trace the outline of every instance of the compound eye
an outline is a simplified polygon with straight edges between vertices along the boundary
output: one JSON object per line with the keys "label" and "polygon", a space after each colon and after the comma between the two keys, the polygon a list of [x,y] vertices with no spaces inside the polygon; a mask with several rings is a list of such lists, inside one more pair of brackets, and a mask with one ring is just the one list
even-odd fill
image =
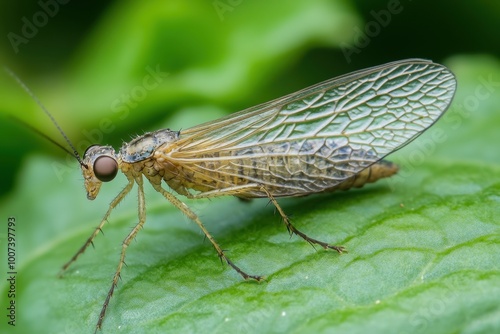
{"label": "compound eye", "polygon": [[105,155],[99,157],[95,160],[93,168],[95,176],[102,182],[108,182],[114,179],[118,171],[118,165],[115,159],[109,156],[103,156]]}

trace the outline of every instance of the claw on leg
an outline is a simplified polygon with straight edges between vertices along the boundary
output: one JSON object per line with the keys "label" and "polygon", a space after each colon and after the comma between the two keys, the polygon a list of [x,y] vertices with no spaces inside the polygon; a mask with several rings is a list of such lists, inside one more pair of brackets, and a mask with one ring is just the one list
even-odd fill
{"label": "claw on leg", "polygon": [[294,234],[300,237],[306,241],[314,247],[314,245],[318,245],[325,249],[331,249],[337,251],[338,253],[342,253],[347,252],[344,247],[341,246],[331,245],[327,243],[310,237],[293,226],[288,217],[283,210],[274,197],[266,188],[262,186],[261,190],[266,193],[269,199],[273,204],[281,216],[284,223],[290,235]]}

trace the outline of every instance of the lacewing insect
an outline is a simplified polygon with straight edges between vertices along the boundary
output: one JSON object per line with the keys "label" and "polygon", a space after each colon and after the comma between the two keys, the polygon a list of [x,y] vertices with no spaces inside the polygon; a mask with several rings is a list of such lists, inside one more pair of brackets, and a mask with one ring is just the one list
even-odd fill
{"label": "lacewing insect", "polygon": [[310,243],[342,253],[345,249],[312,238],[295,228],[276,200],[279,197],[299,196],[358,187],[395,174],[399,168],[394,164],[381,159],[412,141],[437,121],[450,105],[456,89],[456,80],[451,71],[442,65],[420,59],[408,59],[361,70],[323,82],[289,95],[182,131],[164,129],[144,134],[127,143],[117,153],[112,147],[95,145],[87,148],[83,160],[49,113],[34,95],[21,83],[51,119],[73,151],[72,155],[80,162],[88,199],[96,199],[102,183],[112,181],[120,169],[129,182],[111,203],[100,224],[77,252],[62,268],[62,273],[84,252],[104,226],[111,212],[137,183],[138,193],[139,221],[124,240],[118,265],[109,291],[102,307],[95,330],[100,329],[110,300],[121,274],[127,247],[145,223],[145,198],[143,188],[144,177],[163,196],[198,225],[216,250],[217,255],[245,279],[263,280],[261,276],[248,274],[231,261],[194,212],[173,194],[165,189],[163,182],[176,193],[191,199],[196,199],[230,195],[245,199],[266,197],[275,206],[289,232],[297,235]]}

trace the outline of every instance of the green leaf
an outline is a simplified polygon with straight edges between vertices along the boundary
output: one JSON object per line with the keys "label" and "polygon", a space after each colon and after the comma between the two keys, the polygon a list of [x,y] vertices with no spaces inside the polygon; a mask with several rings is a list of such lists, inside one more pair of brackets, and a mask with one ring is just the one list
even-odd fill
{"label": "green leaf", "polygon": [[[498,87],[456,128],[455,115],[465,117],[462,107],[482,83],[481,76],[500,78],[499,62],[471,57],[457,57],[448,62],[457,75],[460,88],[450,115],[413,143],[394,155],[403,168],[398,176],[358,190],[279,201],[298,228],[316,238],[346,247],[350,253],[340,255],[312,247],[297,237],[289,237],[279,218],[265,199],[246,203],[230,198],[185,202],[195,210],[234,262],[250,273],[267,276],[263,283],[247,282],[225,265],[221,265],[214,251],[197,227],[146,185],[148,214],[146,226],[127,250],[127,263],[117,290],[111,300],[102,332],[167,333],[190,332],[320,332],[435,333],[452,332],[489,333],[500,331],[500,235],[499,231],[500,201],[499,115],[495,106],[500,105]],[[76,251],[97,225],[112,198],[126,183],[124,177],[104,186],[98,199],[92,203],[86,200],[77,166],[67,172],[61,163],[44,157],[34,156],[26,160],[15,191],[0,206],[2,217],[15,216],[18,271],[16,285],[17,325],[14,329],[3,320],[0,324],[0,331],[12,333],[87,333],[93,330],[117,265],[122,241],[137,221],[136,195],[132,194],[113,213],[103,231],[95,240],[95,249],[89,248],[61,279],[57,278],[58,270]],[[0,293],[6,296],[10,286],[3,279]],[[435,141],[440,130],[446,134],[446,140]]]}
{"label": "green leaf", "polygon": [[[359,190],[297,199],[279,200],[298,228],[315,238],[345,246],[350,253],[340,255],[312,247],[297,237],[290,237],[266,199],[243,203],[233,198],[193,201],[182,199],[195,210],[233,261],[248,272],[267,276],[265,283],[244,282],[238,274],[221,263],[199,229],[146,184],[148,217],[145,227],[127,250],[127,264],[108,309],[102,333],[255,332],[487,333],[500,332],[500,221],[499,89],[500,63],[492,56],[454,56],[446,62],[458,77],[458,92],[452,108],[431,130],[392,156],[403,167],[397,176]],[[352,59],[389,59],[399,52],[408,54],[409,43],[395,51],[393,30],[403,19],[398,15],[366,44],[356,32],[371,27],[384,8],[365,3],[367,24],[363,24],[348,1],[227,1],[233,8],[220,16],[211,1],[173,1],[117,2],[108,8],[74,51],[74,58],[49,77],[23,79],[50,109],[79,148],[87,146],[89,140],[117,144],[147,129],[184,128],[289,92],[316,75],[345,68],[345,60],[341,50],[326,53],[324,47],[338,47],[344,42],[358,48]],[[56,275],[97,226],[109,203],[127,182],[123,176],[104,186],[97,201],[87,202],[77,164],[30,153],[38,141],[2,117],[12,113],[57,138],[52,124],[11,78],[0,76],[1,147],[2,159],[2,178],[8,181],[19,167],[14,189],[1,198],[0,210],[4,224],[0,233],[2,278],[0,285],[1,333],[92,333],[118,263],[122,241],[137,222],[136,193],[131,194],[113,213],[96,241],[60,279]],[[8,296],[12,287],[7,279],[7,217],[15,217],[16,273],[15,298]],[[158,66],[169,75],[140,101],[123,110],[124,95],[140,92],[146,76]],[[423,35],[430,46],[410,40],[422,55],[447,54],[454,39],[444,40]],[[57,40],[46,30],[75,32],[55,18],[26,46],[47,49],[43,39]],[[481,14],[479,24],[467,24],[467,33],[488,44],[485,31],[496,28],[494,19],[487,22]],[[17,15],[4,11],[19,33],[19,17],[37,13],[39,6]],[[7,324],[7,303],[16,301],[16,328]],[[439,19],[440,24],[449,26],[454,14]],[[10,61],[30,53],[39,62],[38,52],[22,52]],[[59,19],[65,18],[70,8],[61,6]],[[292,66],[303,56],[305,67]],[[453,8],[470,12],[470,4]],[[461,51],[471,48],[460,41]],[[495,17],[491,5],[486,14]],[[428,25],[429,32],[442,28]],[[436,54],[434,42],[442,44]],[[389,56],[384,44],[392,46]],[[293,79],[276,81],[277,76]]]}

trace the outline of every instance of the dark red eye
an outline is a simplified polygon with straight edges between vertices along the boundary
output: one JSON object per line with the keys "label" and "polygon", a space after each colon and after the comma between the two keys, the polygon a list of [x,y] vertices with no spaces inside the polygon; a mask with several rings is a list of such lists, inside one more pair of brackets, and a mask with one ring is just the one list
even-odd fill
{"label": "dark red eye", "polygon": [[109,156],[104,155],[99,157],[95,160],[93,168],[95,176],[102,182],[108,182],[114,179],[118,171],[118,165],[115,159]]}

